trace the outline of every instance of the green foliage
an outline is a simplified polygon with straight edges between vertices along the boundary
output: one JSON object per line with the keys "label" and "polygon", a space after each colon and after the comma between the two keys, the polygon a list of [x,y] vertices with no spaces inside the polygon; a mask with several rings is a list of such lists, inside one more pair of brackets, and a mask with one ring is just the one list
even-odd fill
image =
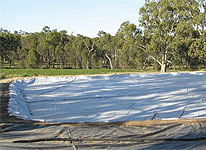
{"label": "green foliage", "polygon": [[39,64],[39,55],[37,51],[33,49],[31,49],[28,54],[27,63],[28,68],[33,68],[34,69],[38,68]]}
{"label": "green foliage", "polygon": [[91,67],[95,69],[98,69],[99,67],[98,61],[98,57],[96,53],[94,53],[91,58]]}
{"label": "green foliage", "polygon": [[89,61],[88,58],[89,60],[88,55],[88,51],[86,50],[85,49],[82,53],[82,65],[84,69],[87,69],[89,66],[88,67],[89,63],[88,65]]}
{"label": "green foliage", "polygon": [[[150,58],[151,58],[161,66],[161,72],[165,72],[169,64],[174,65],[178,62],[182,64],[185,63],[191,66],[194,60],[187,54],[195,38],[201,38],[194,35],[197,29],[198,31],[202,21],[202,14],[200,10],[200,6],[197,0],[187,1],[189,0],[184,0],[180,1],[176,0],[155,0],[153,1],[146,1],[145,5],[141,8],[140,13],[141,18],[140,19],[141,26],[144,28],[144,35],[147,40],[144,51],[148,54]],[[195,58],[195,62],[196,61],[201,58]],[[196,49],[194,52],[197,53]]]}
{"label": "green foliage", "polygon": [[15,54],[19,46],[20,48],[21,44],[20,37],[19,35],[12,34],[8,32],[1,32],[0,35],[0,54],[1,58],[0,65],[2,69],[5,61],[5,59],[8,63],[10,68],[12,67],[10,66],[14,63],[15,59]]}
{"label": "green foliage", "polygon": [[27,63],[27,60],[28,50],[23,48],[22,49],[18,49],[17,52],[18,59],[16,60],[18,60],[18,64],[19,68],[21,68],[25,69],[27,66],[26,61]]}
{"label": "green foliage", "polygon": [[18,31],[13,34],[7,31],[6,30],[0,33],[0,68],[12,68],[16,67],[21,68],[47,68],[58,69],[66,68],[85,69],[108,68],[113,69],[117,68],[124,69],[150,69],[153,67],[162,72],[164,72],[172,68],[179,68],[179,66],[190,69],[206,65],[206,4],[205,0],[146,0],[144,5],[140,10],[140,22],[141,30],[134,24],[127,21],[121,24],[115,35],[112,35],[103,31],[99,31],[98,36],[94,38],[90,38],[82,35],[68,35],[65,30],[60,31],[50,29],[47,25],[43,28],[41,32],[32,33],[25,35],[18,35]]}

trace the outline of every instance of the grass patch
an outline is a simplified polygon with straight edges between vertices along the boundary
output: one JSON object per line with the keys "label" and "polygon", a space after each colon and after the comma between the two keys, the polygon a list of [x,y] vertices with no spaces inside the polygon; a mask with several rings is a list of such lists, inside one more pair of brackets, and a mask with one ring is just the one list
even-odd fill
{"label": "grass patch", "polygon": [[[14,77],[24,77],[43,76],[56,76],[73,75],[86,75],[105,74],[109,74],[128,73],[135,73],[146,72],[150,73],[153,72],[157,72],[153,69],[150,68],[145,70],[129,69],[91,69],[0,69],[0,79],[2,79]],[[168,70],[168,72],[173,72],[184,71],[182,70]],[[184,70],[185,71],[190,71],[188,70]],[[204,71],[206,70],[202,70],[200,71]]]}
{"label": "grass patch", "polygon": [[6,79],[6,76],[5,75],[1,73],[0,75],[0,79]]}
{"label": "grass patch", "polygon": [[142,70],[124,69],[126,70],[120,69],[112,69],[114,70],[108,69],[1,69],[0,72],[5,75],[6,78],[15,77],[24,77],[41,76],[52,76],[69,75],[87,75],[102,74],[123,73],[138,72],[142,72]]}

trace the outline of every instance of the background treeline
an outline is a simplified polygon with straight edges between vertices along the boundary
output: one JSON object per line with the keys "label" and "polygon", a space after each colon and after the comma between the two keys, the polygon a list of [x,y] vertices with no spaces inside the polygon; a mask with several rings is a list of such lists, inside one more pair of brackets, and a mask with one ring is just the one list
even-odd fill
{"label": "background treeline", "polygon": [[103,31],[99,31],[98,36],[94,38],[87,37],[82,35],[68,35],[65,30],[62,31],[52,30],[46,25],[41,32],[32,33],[22,32],[17,32],[11,33],[8,31],[1,28],[0,33],[0,68],[10,68],[14,67],[19,68],[75,68],[91,69],[103,68],[138,69],[142,69],[153,66],[155,68],[164,72],[169,68],[177,68],[181,67],[192,68],[205,67],[206,63],[206,0],[145,0],[145,4],[140,10],[140,27],[138,27],[134,24],[127,22],[122,23],[115,35],[113,36]]}

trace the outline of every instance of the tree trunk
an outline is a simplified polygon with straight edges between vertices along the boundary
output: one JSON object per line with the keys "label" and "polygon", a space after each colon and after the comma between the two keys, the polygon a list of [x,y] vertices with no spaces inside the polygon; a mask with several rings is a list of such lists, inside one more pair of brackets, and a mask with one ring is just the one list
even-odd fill
{"label": "tree trunk", "polygon": [[92,42],[92,44],[91,49],[86,43],[85,41],[84,43],[86,47],[88,52],[87,58],[87,62],[86,66],[87,64],[86,69],[90,69],[89,58],[90,58],[90,54],[93,50],[94,52],[94,44],[96,43]]}
{"label": "tree trunk", "polygon": [[89,61],[87,59],[86,69],[89,69]]}
{"label": "tree trunk", "polygon": [[167,54],[166,56],[167,52],[167,50],[162,58],[161,69],[161,73],[165,73],[167,69]]}
{"label": "tree trunk", "polygon": [[167,61],[166,56],[165,54],[162,58],[162,62],[161,62],[151,55],[148,57],[150,57],[161,66],[161,73],[165,73],[167,69],[167,67],[166,63]]}
{"label": "tree trunk", "polygon": [[110,69],[113,69],[113,65],[111,60],[109,56],[106,54],[105,55],[109,61],[110,65]]}
{"label": "tree trunk", "polygon": [[165,61],[166,60],[162,60],[161,67],[161,73],[165,73],[167,68],[165,67],[167,67]]}
{"label": "tree trunk", "polygon": [[165,73],[166,71],[166,64],[164,63],[165,64],[161,64],[161,73]]}

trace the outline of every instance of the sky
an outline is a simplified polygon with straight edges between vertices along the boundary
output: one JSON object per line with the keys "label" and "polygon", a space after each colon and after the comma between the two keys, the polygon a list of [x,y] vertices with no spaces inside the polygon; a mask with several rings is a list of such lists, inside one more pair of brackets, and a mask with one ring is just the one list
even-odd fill
{"label": "sky", "polygon": [[48,26],[52,29],[50,30],[57,29],[58,31],[62,30],[66,30],[70,34],[76,35],[77,34],[81,34],[85,36],[93,37],[97,36],[97,33],[102,30],[113,35],[116,33],[121,24],[125,21],[129,21],[138,25],[139,15],[139,10],[144,4],[144,0],[0,0],[0,28],[6,29],[12,32],[22,30],[28,32],[41,32],[44,26]]}

